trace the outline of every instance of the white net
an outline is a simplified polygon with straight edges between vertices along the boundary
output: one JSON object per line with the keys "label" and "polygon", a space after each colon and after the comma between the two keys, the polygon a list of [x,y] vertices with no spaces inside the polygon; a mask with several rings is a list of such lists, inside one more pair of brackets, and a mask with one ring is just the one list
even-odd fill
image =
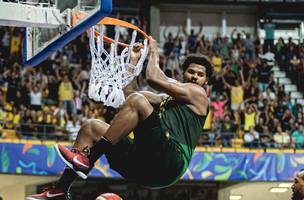
{"label": "white net", "polygon": [[103,102],[105,106],[109,106],[117,108],[124,103],[125,97],[123,92],[123,88],[127,86],[133,79],[141,73],[143,64],[145,60],[148,53],[148,42],[146,38],[143,43],[143,48],[141,48],[141,55],[136,65],[130,64],[131,58],[131,53],[133,49],[137,35],[137,31],[133,31],[131,42],[129,47],[126,47],[121,50],[121,52],[118,51],[118,41],[120,36],[120,32],[117,25],[115,31],[115,42],[111,43],[110,47],[109,52],[105,49],[105,45],[103,37],[104,26],[99,26],[100,36],[95,37],[95,29],[93,26],[90,30],[90,47],[92,58],[90,77],[89,88],[88,94],[91,99],[98,102]]}

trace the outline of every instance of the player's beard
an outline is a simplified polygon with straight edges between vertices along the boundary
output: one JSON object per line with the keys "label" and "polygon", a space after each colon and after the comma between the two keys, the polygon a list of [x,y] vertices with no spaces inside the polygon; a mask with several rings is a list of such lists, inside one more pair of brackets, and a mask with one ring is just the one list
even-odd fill
{"label": "player's beard", "polygon": [[293,191],[292,195],[291,200],[303,200],[303,195],[298,191]]}

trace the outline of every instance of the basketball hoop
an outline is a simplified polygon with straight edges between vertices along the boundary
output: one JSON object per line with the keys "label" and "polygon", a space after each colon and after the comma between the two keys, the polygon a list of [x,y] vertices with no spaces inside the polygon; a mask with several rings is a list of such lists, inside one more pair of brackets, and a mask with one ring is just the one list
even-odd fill
{"label": "basketball hoop", "polygon": [[[102,102],[107,106],[111,106],[117,109],[125,100],[123,89],[125,87],[137,76],[141,73],[143,64],[148,54],[148,38],[149,36],[137,27],[127,22],[120,20],[106,17],[98,23],[98,26],[94,26],[89,30],[90,46],[91,54],[92,58],[90,76],[88,96],[95,101]],[[136,65],[131,63],[131,54],[136,43],[137,33],[140,33],[144,39],[143,43],[140,50],[141,55]],[[119,26],[133,29],[132,37],[130,44],[126,44],[119,41],[120,35]],[[115,38],[114,40],[104,35],[104,25],[115,25]],[[110,44],[109,50],[105,49],[105,42]],[[119,52],[119,46],[124,48]]]}

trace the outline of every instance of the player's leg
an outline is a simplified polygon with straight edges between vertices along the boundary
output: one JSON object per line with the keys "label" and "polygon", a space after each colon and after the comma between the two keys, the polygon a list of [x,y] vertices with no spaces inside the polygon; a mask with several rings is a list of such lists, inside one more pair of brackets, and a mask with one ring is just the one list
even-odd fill
{"label": "player's leg", "polygon": [[138,93],[132,93],[127,99],[124,105],[117,114],[114,118],[111,125],[107,130],[104,136],[106,138],[113,144],[116,144],[123,137],[127,135],[138,126],[138,124],[145,120],[146,118],[150,116],[153,111],[153,107],[146,98],[142,95]]}
{"label": "player's leg", "polygon": [[[133,129],[137,127],[139,123],[147,118],[153,111],[153,107],[146,98],[142,95],[138,93],[134,93],[128,97],[125,103],[114,118],[111,125],[107,129],[102,138],[95,144],[90,148],[85,151],[82,149],[80,151],[72,152],[66,148],[60,145],[57,145],[56,148],[60,156],[67,165],[71,168],[81,177],[85,179],[89,171],[99,157],[107,151],[111,149],[120,139],[128,135]],[[79,137],[77,145],[81,148],[83,148],[91,141],[94,136],[94,131],[99,131],[99,128],[91,130],[91,134],[93,135],[89,135],[89,141],[85,141],[87,140],[85,136]],[[81,142],[84,140],[85,142]]]}
{"label": "player's leg", "polygon": [[[100,120],[94,119],[89,119],[82,125],[79,131],[75,142],[73,146],[72,151],[76,152],[78,151],[82,151],[86,148],[90,152],[90,148],[104,136],[109,126],[110,125]],[[61,188],[67,191],[73,182],[78,176],[71,168],[67,167],[66,167],[62,175],[56,184],[56,188]],[[99,158],[96,158],[94,162]]]}
{"label": "player's leg", "polygon": [[86,120],[81,127],[77,135],[76,139],[72,148],[82,150],[86,148],[91,148],[95,143],[99,141],[101,137],[105,135],[106,132],[110,125],[100,120],[96,119],[88,119],[90,120]]}
{"label": "player's leg", "polygon": [[[72,151],[77,151],[82,150],[85,148],[89,149],[105,134],[109,126],[109,124],[99,120],[94,119],[90,119],[85,122],[82,126],[79,131],[75,142],[73,146]],[[44,200],[55,199],[53,200],[69,199],[67,192],[72,184],[78,176],[72,168],[66,167],[63,173],[59,179],[56,183],[53,188],[50,188],[39,194],[32,195],[25,198],[28,200]]]}

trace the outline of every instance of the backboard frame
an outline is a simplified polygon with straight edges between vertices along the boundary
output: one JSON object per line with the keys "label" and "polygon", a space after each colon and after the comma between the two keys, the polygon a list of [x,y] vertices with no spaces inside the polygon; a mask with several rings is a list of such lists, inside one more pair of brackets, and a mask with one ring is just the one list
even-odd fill
{"label": "backboard frame", "polygon": [[100,10],[88,17],[84,22],[77,25],[73,27],[68,31],[64,33],[58,38],[48,44],[48,46],[43,49],[31,58],[27,60],[27,48],[28,42],[26,38],[27,38],[28,31],[25,31],[24,50],[24,54],[23,58],[25,67],[26,66],[36,66],[46,59],[53,53],[64,46],[71,41],[84,32],[92,26],[96,24],[102,19],[107,16],[112,12],[112,0],[99,0],[100,2]]}

